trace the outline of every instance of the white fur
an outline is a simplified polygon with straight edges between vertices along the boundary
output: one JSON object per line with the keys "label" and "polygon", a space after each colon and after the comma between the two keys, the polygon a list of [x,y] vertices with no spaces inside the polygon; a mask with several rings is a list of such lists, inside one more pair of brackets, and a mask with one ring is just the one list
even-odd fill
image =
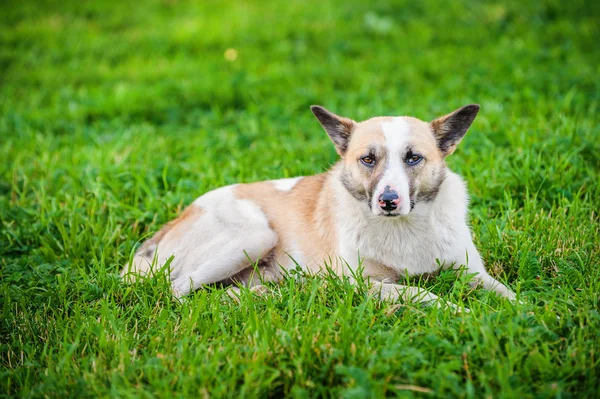
{"label": "white fur", "polygon": [[[491,289],[513,300],[515,294],[488,274],[473,243],[466,219],[468,200],[465,184],[459,176],[449,171],[435,200],[430,203],[418,203],[410,214],[404,217],[386,218],[367,212],[354,199],[340,183],[335,186],[340,203],[336,215],[339,247],[339,252],[351,269],[356,268],[361,260],[366,274],[380,281],[394,281],[407,274],[409,276],[435,272],[439,269],[438,260],[445,268],[466,266],[468,273],[477,273],[476,279],[481,282],[486,289]],[[406,292],[407,287],[394,285],[398,289],[385,292]],[[395,297],[404,297],[400,293]]]}
{"label": "white fur", "polygon": [[303,178],[301,177],[296,177],[294,178],[289,178],[274,180],[271,181],[279,191],[291,191],[296,184]]}
{"label": "white fur", "polygon": [[201,207],[203,212],[181,236],[176,239],[169,239],[169,231],[160,242],[156,251],[157,265],[163,265],[170,257],[174,256],[170,265],[173,290],[176,295],[184,295],[204,284],[212,283],[227,279],[247,268],[250,263],[266,254],[276,245],[278,238],[275,232],[271,230],[267,217],[257,205],[251,201],[234,198],[233,186],[227,186],[207,193],[196,200],[192,206]]}
{"label": "white fur", "polygon": [[[434,272],[438,267],[435,259],[447,260],[449,256],[455,258],[466,251],[470,240],[470,235],[465,221],[466,195],[464,184],[458,175],[449,172],[441,188],[437,198],[433,203],[418,203],[410,215],[403,217],[381,217],[364,211],[342,186],[337,187],[337,193],[342,202],[338,208],[338,237],[343,255],[347,261],[360,258],[390,267],[397,275],[415,275]],[[356,216],[348,219],[348,213]]]}
{"label": "white fur", "polygon": [[399,214],[404,215],[410,213],[409,181],[404,167],[404,163],[402,157],[402,151],[406,148],[406,144],[408,140],[409,126],[403,118],[398,117],[389,122],[384,122],[381,124],[385,139],[388,158],[385,171],[374,193],[372,200],[372,212],[376,215],[380,215],[384,213],[380,208],[378,202],[379,197],[386,186],[390,186],[392,190],[397,191],[400,198]]}

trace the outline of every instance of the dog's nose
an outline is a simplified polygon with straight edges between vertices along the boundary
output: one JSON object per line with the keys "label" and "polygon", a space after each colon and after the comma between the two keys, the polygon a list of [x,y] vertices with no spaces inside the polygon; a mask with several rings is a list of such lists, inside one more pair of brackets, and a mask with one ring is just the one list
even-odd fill
{"label": "dog's nose", "polygon": [[386,186],[383,193],[379,197],[379,204],[381,208],[386,211],[391,211],[395,210],[398,206],[400,202],[399,196],[395,190],[391,190],[389,186]]}

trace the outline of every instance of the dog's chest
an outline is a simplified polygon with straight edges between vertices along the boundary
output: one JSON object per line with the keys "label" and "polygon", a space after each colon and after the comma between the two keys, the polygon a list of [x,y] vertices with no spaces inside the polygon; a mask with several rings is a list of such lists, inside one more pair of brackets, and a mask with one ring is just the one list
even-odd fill
{"label": "dog's chest", "polygon": [[398,223],[392,220],[381,223],[365,223],[346,229],[343,235],[346,242],[342,244],[346,253],[349,248],[356,248],[358,255],[368,261],[373,261],[389,268],[400,274],[415,275],[437,271],[439,267],[437,260],[444,261],[448,254],[452,252],[454,234],[451,227],[437,224],[430,221],[425,221],[410,223]]}

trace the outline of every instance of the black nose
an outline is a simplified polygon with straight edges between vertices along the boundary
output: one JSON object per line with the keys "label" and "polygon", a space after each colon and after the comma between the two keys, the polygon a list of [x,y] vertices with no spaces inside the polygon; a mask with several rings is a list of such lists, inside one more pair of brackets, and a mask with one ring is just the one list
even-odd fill
{"label": "black nose", "polygon": [[389,186],[386,186],[384,190],[383,194],[380,195],[379,200],[379,204],[381,208],[386,211],[391,211],[395,210],[398,206],[400,201],[397,193],[395,190],[391,190]]}

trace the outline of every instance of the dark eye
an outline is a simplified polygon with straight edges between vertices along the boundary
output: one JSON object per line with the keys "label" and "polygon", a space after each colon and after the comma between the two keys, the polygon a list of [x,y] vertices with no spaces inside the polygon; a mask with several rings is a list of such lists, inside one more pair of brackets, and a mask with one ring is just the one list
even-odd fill
{"label": "dark eye", "polygon": [[372,166],[375,164],[375,160],[374,157],[370,156],[365,156],[360,159],[362,163],[368,166]]}
{"label": "dark eye", "polygon": [[406,162],[407,164],[412,166],[418,164],[423,158],[423,157],[417,154],[410,153],[407,155]]}

